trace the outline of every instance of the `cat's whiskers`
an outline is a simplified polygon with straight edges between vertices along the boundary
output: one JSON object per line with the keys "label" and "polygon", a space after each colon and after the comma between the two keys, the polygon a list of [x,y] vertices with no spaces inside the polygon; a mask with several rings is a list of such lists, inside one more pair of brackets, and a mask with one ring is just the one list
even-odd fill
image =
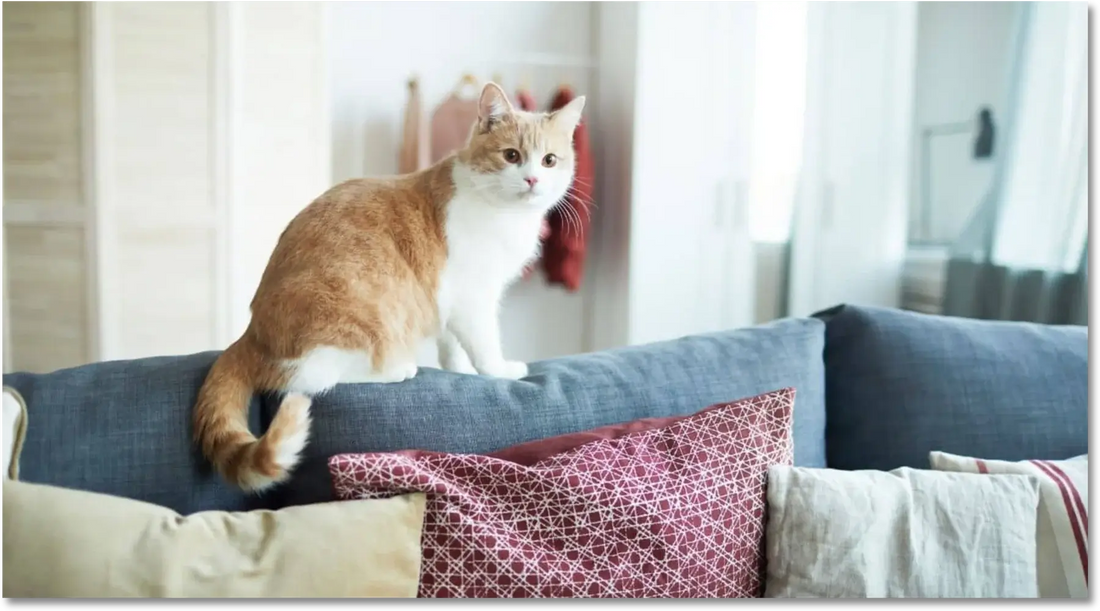
{"label": "cat's whiskers", "polygon": [[573,195],[573,201],[580,203],[587,220],[591,221],[591,208],[594,207],[594,203],[590,200],[586,200],[582,195],[575,192],[571,186],[567,191],[567,195]]}

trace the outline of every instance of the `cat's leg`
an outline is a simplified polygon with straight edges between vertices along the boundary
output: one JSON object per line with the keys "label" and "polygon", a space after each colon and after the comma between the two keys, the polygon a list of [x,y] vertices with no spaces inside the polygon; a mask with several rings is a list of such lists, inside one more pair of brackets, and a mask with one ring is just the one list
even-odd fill
{"label": "cat's leg", "polygon": [[474,368],[479,374],[509,379],[521,379],[528,374],[528,366],[522,362],[505,360],[502,350],[499,326],[499,300],[480,300],[456,305],[450,314],[446,328],[453,333],[467,353]]}
{"label": "cat's leg", "polygon": [[468,355],[453,332],[443,329],[437,339],[438,356],[441,367],[446,370],[458,373],[476,375],[477,373]]}

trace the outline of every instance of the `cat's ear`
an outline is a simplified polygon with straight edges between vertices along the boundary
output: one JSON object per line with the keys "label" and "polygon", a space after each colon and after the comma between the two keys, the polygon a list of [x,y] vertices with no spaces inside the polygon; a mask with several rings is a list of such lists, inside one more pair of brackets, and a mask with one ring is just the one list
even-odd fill
{"label": "cat's ear", "polygon": [[478,111],[479,121],[486,130],[506,115],[513,112],[512,104],[505,93],[497,84],[490,82],[483,87],[478,104]]}
{"label": "cat's ear", "polygon": [[551,114],[550,118],[556,127],[565,130],[571,135],[581,120],[582,113],[586,100],[585,96],[579,96]]}

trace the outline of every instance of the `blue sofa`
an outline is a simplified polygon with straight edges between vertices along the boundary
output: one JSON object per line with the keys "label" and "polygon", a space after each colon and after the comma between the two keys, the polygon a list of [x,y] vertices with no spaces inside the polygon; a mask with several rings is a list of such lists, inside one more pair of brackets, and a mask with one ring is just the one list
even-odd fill
{"label": "blue sofa", "polygon": [[[785,319],[756,327],[532,363],[528,379],[509,381],[423,369],[415,379],[399,385],[341,385],[315,402],[312,440],[292,480],[265,496],[250,496],[221,481],[191,445],[190,412],[199,387],[217,352],[101,363],[45,374],[5,374],[3,383],[20,391],[28,407],[28,423],[19,472],[22,480],[112,494],[159,504],[184,514],[210,509],[243,510],[304,504],[331,499],[325,460],[334,453],[414,448],[482,454],[525,441],[647,417],[690,414],[712,404],[790,386],[797,390],[794,421],[795,464],[850,469],[926,468],[929,450],[999,459],[1061,459],[1087,453],[1087,327],[1060,327],[939,317],[888,309],[842,305],[804,319]],[[253,430],[262,433],[277,404],[275,396],[254,397],[249,415]]]}

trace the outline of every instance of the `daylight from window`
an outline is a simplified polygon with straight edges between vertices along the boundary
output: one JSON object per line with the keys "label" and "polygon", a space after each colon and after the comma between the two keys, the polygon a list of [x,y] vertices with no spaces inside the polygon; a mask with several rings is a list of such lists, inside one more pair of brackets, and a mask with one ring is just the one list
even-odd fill
{"label": "daylight from window", "polygon": [[784,242],[788,240],[801,160],[806,89],[807,5],[803,2],[767,2],[756,6],[757,21],[755,55],[754,115],[752,137],[752,163],[749,193],[752,238],[758,242]]}

